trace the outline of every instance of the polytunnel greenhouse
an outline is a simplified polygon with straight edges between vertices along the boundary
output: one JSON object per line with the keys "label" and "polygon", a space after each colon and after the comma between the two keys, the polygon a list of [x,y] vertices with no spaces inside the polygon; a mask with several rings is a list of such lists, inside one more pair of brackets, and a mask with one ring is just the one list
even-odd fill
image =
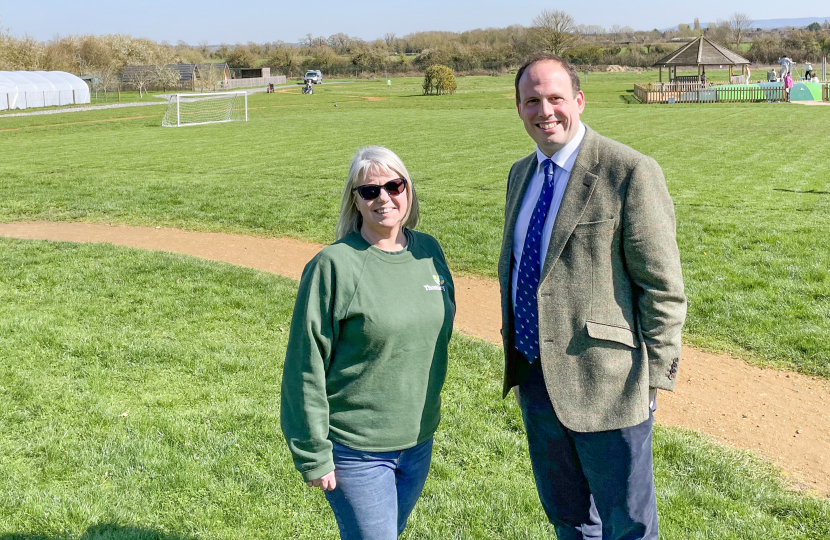
{"label": "polytunnel greenhouse", "polygon": [[3,110],[90,103],[90,91],[86,83],[78,77],[69,73],[60,71],[0,71],[0,110]]}

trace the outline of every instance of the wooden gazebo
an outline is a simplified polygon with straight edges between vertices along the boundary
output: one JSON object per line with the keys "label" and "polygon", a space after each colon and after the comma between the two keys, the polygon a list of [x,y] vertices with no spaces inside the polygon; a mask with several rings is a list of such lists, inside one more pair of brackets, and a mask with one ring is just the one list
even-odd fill
{"label": "wooden gazebo", "polygon": [[745,74],[746,67],[750,64],[748,60],[736,54],[725,47],[711,41],[705,37],[701,36],[654,63],[660,68],[659,81],[662,82],[662,69],[666,66],[669,70],[669,82],[677,81],[684,78],[677,78],[677,66],[698,66],[697,82],[701,80],[701,75],[705,70],[705,65],[729,65],[729,74],[731,80],[735,66],[741,66],[741,73]]}

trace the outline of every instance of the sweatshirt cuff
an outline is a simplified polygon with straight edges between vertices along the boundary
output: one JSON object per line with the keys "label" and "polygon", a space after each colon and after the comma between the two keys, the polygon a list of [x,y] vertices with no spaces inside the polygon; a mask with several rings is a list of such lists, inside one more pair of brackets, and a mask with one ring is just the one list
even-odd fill
{"label": "sweatshirt cuff", "polygon": [[329,460],[318,466],[312,469],[304,471],[300,471],[304,481],[308,482],[314,480],[321,478],[330,472],[334,471],[335,467],[333,461]]}

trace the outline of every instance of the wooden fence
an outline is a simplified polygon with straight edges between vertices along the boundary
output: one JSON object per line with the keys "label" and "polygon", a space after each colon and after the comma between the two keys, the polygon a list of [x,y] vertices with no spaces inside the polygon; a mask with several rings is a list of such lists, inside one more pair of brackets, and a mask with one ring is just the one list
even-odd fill
{"label": "wooden fence", "polygon": [[830,83],[824,83],[822,89],[822,100],[825,101],[830,101]]}
{"label": "wooden fence", "polygon": [[634,84],[634,96],[643,103],[649,104],[656,103],[713,103],[717,102],[726,103],[781,101],[785,99],[783,87],[742,86],[734,87],[723,83],[711,85],[707,84],[683,82],[673,83],[648,83],[644,85]]}

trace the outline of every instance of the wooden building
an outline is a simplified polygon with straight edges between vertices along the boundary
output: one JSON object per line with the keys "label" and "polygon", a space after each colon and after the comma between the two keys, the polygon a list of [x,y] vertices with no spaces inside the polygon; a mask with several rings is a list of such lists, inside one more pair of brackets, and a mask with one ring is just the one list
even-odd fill
{"label": "wooden building", "polygon": [[[703,82],[702,77],[705,72],[706,66],[729,66],[730,81],[734,77],[734,66],[741,66],[741,73],[745,74],[749,61],[726,48],[709,40],[705,37],[701,36],[659,60],[654,64],[660,68],[659,77],[661,83],[663,66],[669,69],[669,82]],[[697,65],[698,71],[698,76],[677,76],[677,67],[692,67]]]}

